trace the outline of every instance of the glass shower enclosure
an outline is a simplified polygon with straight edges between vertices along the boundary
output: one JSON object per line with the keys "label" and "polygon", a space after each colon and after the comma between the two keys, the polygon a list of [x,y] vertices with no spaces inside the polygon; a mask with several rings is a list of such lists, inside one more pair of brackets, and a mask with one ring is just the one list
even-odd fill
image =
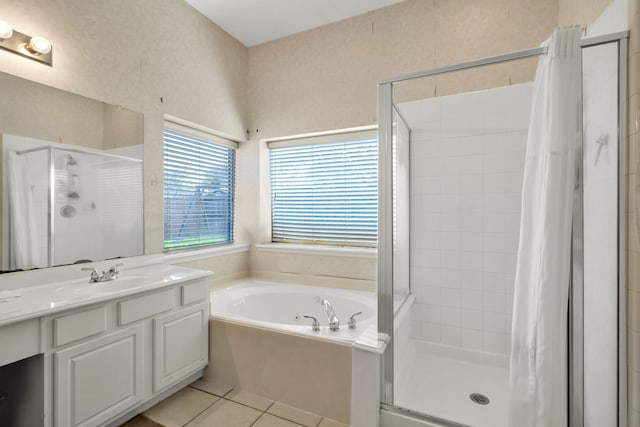
{"label": "glass shower enclosure", "polygon": [[[525,79],[505,85],[498,76],[523,68],[533,69],[544,48],[536,48],[381,81],[378,88],[379,148],[378,337],[388,343],[382,358],[381,393],[381,426],[397,425],[400,416],[408,425],[506,427],[509,404],[509,361],[514,284],[519,238],[522,186],[533,84]],[[581,158],[574,204],[571,295],[569,305],[569,426],[626,425],[625,297],[624,292],[624,165],[625,127],[626,32],[582,40],[583,120]]]}

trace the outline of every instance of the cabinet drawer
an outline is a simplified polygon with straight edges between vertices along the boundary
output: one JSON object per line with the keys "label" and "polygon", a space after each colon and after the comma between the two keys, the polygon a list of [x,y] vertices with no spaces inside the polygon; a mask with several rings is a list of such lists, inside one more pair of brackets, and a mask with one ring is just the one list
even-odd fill
{"label": "cabinet drawer", "polygon": [[187,305],[207,299],[209,294],[209,286],[207,281],[200,281],[192,283],[186,284],[181,287],[181,301],[182,305]]}
{"label": "cabinet drawer", "polygon": [[173,308],[174,304],[174,289],[170,288],[165,290],[119,302],[118,304],[119,324],[121,326],[167,311]]}
{"label": "cabinet drawer", "polygon": [[53,320],[53,346],[58,347],[70,343],[74,341],[95,335],[106,331],[106,310],[104,306],[95,308],[57,318]]}
{"label": "cabinet drawer", "polygon": [[14,362],[34,355],[40,353],[40,328],[38,319],[33,319],[0,327],[0,366]]}

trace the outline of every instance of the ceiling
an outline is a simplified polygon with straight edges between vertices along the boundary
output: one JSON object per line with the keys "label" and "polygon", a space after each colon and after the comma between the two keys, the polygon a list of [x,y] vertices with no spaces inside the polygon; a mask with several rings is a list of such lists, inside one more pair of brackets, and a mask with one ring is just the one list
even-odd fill
{"label": "ceiling", "polygon": [[387,6],[404,0],[185,0],[192,6],[245,45],[249,47],[331,23]]}

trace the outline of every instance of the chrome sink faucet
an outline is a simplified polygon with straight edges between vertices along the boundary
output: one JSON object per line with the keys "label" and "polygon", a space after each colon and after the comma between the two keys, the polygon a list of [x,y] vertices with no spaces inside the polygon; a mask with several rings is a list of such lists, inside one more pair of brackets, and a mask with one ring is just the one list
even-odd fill
{"label": "chrome sink faucet", "polygon": [[90,283],[102,282],[114,280],[118,277],[119,273],[118,267],[122,266],[125,264],[119,263],[112,266],[107,270],[100,273],[94,268],[81,268],[82,271],[91,271],[89,282]]}
{"label": "chrome sink faucet", "polygon": [[329,323],[329,327],[331,331],[338,331],[340,327],[340,323],[337,317],[333,308],[327,299],[323,299],[319,302],[325,307]]}

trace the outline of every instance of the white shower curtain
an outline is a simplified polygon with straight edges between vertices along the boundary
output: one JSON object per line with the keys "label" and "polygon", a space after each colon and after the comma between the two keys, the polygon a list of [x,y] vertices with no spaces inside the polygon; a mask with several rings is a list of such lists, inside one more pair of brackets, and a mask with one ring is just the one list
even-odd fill
{"label": "white shower curtain", "polygon": [[547,43],[548,53],[540,58],[534,84],[531,117],[527,143],[522,202],[521,224],[514,298],[511,353],[509,427],[563,427],[567,425],[567,317],[571,259],[571,237],[572,211],[576,173],[576,149],[581,142],[581,126],[580,81],[581,71],[579,39],[580,29],[557,29]]}
{"label": "white shower curtain", "polygon": [[41,253],[42,242],[46,240],[38,236],[35,213],[38,208],[34,203],[29,177],[29,171],[26,157],[10,151],[7,164],[10,214],[10,232],[9,269],[28,269],[47,266],[47,261]]}

